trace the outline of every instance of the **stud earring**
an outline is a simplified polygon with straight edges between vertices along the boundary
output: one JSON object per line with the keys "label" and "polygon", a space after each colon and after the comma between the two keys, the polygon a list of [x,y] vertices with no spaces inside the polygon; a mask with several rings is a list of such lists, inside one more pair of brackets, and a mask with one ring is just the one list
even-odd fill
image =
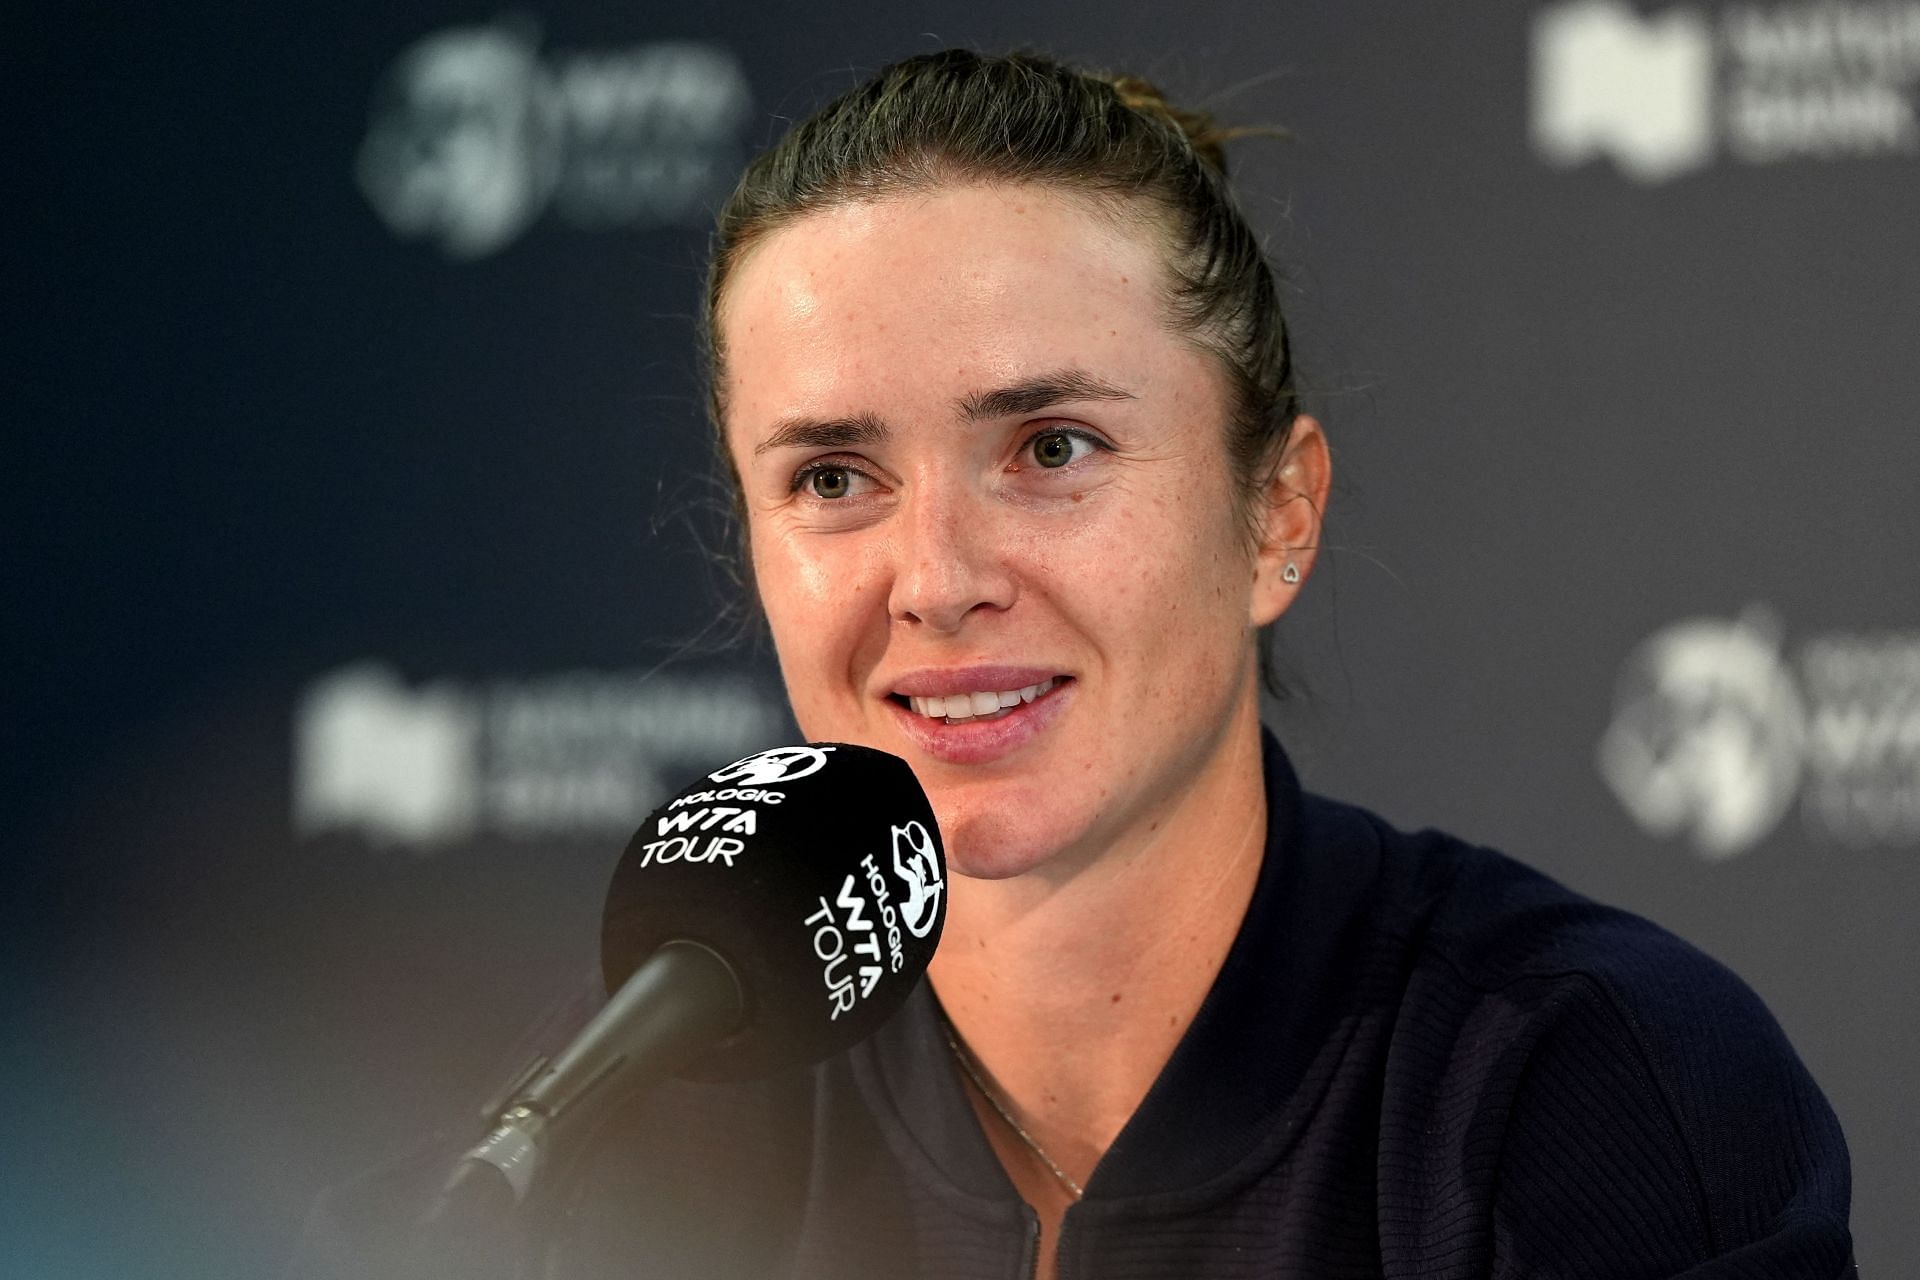
{"label": "stud earring", "polygon": [[1289,584],[1298,584],[1301,579],[1301,574],[1297,563],[1290,561],[1284,567],[1282,575],[1282,582]]}

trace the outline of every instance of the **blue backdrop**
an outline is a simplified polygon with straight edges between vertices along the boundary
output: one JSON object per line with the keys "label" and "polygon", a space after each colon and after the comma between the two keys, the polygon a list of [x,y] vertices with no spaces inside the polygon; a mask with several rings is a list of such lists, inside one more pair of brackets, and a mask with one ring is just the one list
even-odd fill
{"label": "blue backdrop", "polygon": [[600,893],[628,829],[685,774],[792,732],[765,648],[737,637],[692,336],[711,200],[779,127],[891,57],[951,44],[1036,48],[1145,75],[1236,122],[1285,124],[1296,140],[1238,144],[1244,200],[1283,266],[1304,369],[1337,447],[1332,549],[1283,638],[1300,695],[1270,710],[1310,783],[1413,825],[1446,825],[1670,926],[1729,963],[1765,996],[1838,1108],[1855,1152],[1858,1258],[1873,1275],[1920,1267],[1920,992],[1911,951],[1920,892],[1920,252],[1920,0],[1429,5],[979,3],[655,11],[553,0],[517,13],[413,0],[364,10],[44,8],[16,20],[12,119],[20,153],[10,249],[8,713],[4,716],[7,1194],[0,1197],[0,1271],[41,1277],[266,1275],[284,1255],[315,1190],[468,1113],[501,1068],[502,1039],[593,963]]}

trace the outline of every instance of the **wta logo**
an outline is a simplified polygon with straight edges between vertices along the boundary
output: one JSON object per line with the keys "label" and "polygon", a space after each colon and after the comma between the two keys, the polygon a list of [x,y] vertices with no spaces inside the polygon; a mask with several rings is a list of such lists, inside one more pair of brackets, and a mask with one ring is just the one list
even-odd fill
{"label": "wta logo", "polygon": [[917,820],[891,828],[891,863],[900,886],[890,884],[874,854],[862,857],[859,871],[846,876],[836,895],[818,895],[816,909],[803,920],[815,956],[822,964],[822,980],[832,1020],[852,1012],[873,993],[886,972],[901,973],[906,963],[903,931],[924,940],[938,921],[944,881],[931,833]]}
{"label": "wta logo", "polygon": [[1765,614],[1754,611],[1735,623],[1698,619],[1675,624],[1650,638],[1629,658],[1618,687],[1614,720],[1599,745],[1599,769],[1625,807],[1648,832],[1664,836],[1686,833],[1703,856],[1717,862],[1740,852],[1772,830],[1793,798],[1801,770],[1804,715],[1797,689],[1779,659],[1777,628]]}
{"label": "wta logo", "polygon": [[378,215],[398,237],[429,239],[450,259],[475,260],[506,248],[552,207],[568,222],[585,229],[705,224],[708,206],[726,192],[742,161],[740,135],[752,112],[749,87],[736,56],[726,47],[693,42],[670,42],[552,54],[543,52],[535,24],[511,17],[487,26],[449,28],[427,35],[400,53],[374,94],[367,134],[356,161],[357,184]]}
{"label": "wta logo", "polygon": [[916,938],[925,938],[937,919],[944,883],[938,856],[934,851],[932,837],[923,825],[917,821],[891,828],[893,869],[907,889],[900,910],[905,927]]}
{"label": "wta logo", "polygon": [[744,758],[708,775],[711,781],[725,784],[734,783],[760,787],[797,780],[812,775],[825,766],[831,747],[791,746],[767,750]]}
{"label": "wta logo", "polygon": [[1665,627],[1639,646],[1627,660],[1618,684],[1613,719],[1597,746],[1598,770],[1624,807],[1649,835],[1685,838],[1707,861],[1726,861],[1771,835],[1797,800],[1809,836],[1861,848],[1920,844],[1920,632],[1815,635],[1788,655],[1782,647],[1780,624],[1771,612],[1755,605],[1734,620],[1695,618]]}

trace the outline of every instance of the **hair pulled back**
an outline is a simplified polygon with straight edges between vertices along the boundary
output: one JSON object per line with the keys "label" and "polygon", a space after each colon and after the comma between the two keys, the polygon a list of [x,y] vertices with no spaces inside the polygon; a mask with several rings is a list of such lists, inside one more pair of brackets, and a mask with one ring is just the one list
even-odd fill
{"label": "hair pulled back", "polygon": [[[949,49],[902,60],[827,104],[751,162],[719,214],[709,268],[703,322],[711,414],[739,503],[739,477],[724,443],[726,353],[719,318],[730,274],[756,243],[795,220],[830,207],[966,183],[1031,184],[1086,195],[1121,217],[1134,218],[1160,236],[1166,248],[1169,323],[1215,356],[1228,377],[1233,413],[1224,430],[1244,517],[1253,509],[1249,497],[1277,466],[1298,410],[1288,336],[1270,263],[1230,193],[1223,143],[1254,130],[1222,129],[1206,113],[1176,108],[1145,79],[1087,73],[1033,52],[993,56]],[[1279,691],[1263,644],[1263,668],[1269,687]]]}

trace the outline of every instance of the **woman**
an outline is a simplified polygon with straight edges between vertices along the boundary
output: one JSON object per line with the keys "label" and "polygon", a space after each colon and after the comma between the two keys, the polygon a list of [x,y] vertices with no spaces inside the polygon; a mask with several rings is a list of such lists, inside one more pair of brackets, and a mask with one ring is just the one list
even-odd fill
{"label": "woman", "polygon": [[1008,1180],[1037,1217],[1036,1274],[1672,1274],[1737,1255],[1742,1273],[1837,1275],[1847,1258],[1844,1150],[1825,1107],[1754,998],[1721,971],[1645,924],[1594,908],[1505,861],[1437,836],[1410,840],[1353,811],[1300,799],[1276,745],[1262,766],[1257,637],[1291,605],[1313,565],[1330,471],[1324,432],[1294,405],[1286,339],[1268,266],[1226,193],[1216,134],[1138,82],[1089,78],[1041,59],[945,53],[897,65],[800,126],[751,169],[722,218],[709,294],[714,419],[738,484],[752,567],[798,721],[808,738],[868,742],[906,757],[929,789],[956,871],[946,937],[930,975],[948,1078],[906,1085],[962,1093]]}
{"label": "woman", "polygon": [[1591,904],[1504,858],[1434,833],[1407,837],[1361,811],[1304,795],[1257,715],[1262,631],[1289,608],[1314,566],[1331,466],[1323,429],[1299,409],[1269,265],[1227,194],[1217,132],[1136,81],[1094,78],[1043,59],[948,52],[903,62],[823,109],[753,164],[722,216],[708,294],[713,416],[735,479],[752,572],[799,724],[808,738],[863,742],[906,757],[930,792],[956,877],[931,982],[875,1040],[809,1072],[755,1085],[675,1084],[648,1097],[605,1135],[538,1242],[550,1273],[718,1276],[1836,1276],[1850,1270],[1845,1149],[1831,1113],[1760,1003],[1726,971],[1644,922]]}
{"label": "woman", "polygon": [[[1136,196],[1147,173],[1078,174],[1105,141],[1070,137],[1099,109],[1136,114],[1140,137],[1122,163],[1148,172],[1182,141],[1166,116],[1134,112],[1097,81],[1080,84],[1036,62],[984,64],[953,56],[913,63],[795,132],[796,159],[842,155],[831,134],[885,139],[857,175],[789,175],[765,162],[726,215],[710,296],[715,418],[738,483],[754,573],[798,722],[808,738],[864,742],[906,757],[931,794],[956,872],[946,936],[930,977],[971,1081],[979,1122],[1041,1225],[1040,1274],[1049,1274],[1060,1220],[1160,1073],[1212,984],[1253,894],[1265,841],[1255,635],[1287,608],[1311,568],[1330,469],[1319,425],[1293,410],[1286,346],[1265,264],[1237,219],[1196,255],[1179,220],[1214,192],[1188,154],[1190,192]],[[999,130],[1031,150],[1032,175],[993,173]],[[895,139],[929,127],[956,135],[944,154]]]}

